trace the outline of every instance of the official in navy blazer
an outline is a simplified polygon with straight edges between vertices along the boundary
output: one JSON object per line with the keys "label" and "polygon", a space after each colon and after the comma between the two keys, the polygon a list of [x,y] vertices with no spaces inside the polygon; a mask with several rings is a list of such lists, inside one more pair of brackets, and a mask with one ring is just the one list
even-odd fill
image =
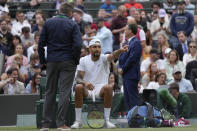
{"label": "official in navy blazer", "polygon": [[[65,2],[60,5],[59,14],[49,19],[44,23],[43,28],[41,32],[39,40],[38,47],[40,62],[43,67],[46,63],[47,78],[45,96],[45,101],[43,107],[43,111],[42,130],[44,131],[49,130],[49,128],[53,119],[53,115],[56,111],[56,125],[59,130],[71,130],[65,123],[66,114],[68,110],[70,94],[73,82],[75,75],[76,68],[80,58],[82,42],[81,35],[79,28],[76,22],[71,19],[72,15],[73,7],[69,2]],[[59,100],[58,105],[56,110],[56,92],[59,88]],[[44,47],[47,46],[47,59],[45,59],[45,52]],[[58,80],[60,84],[58,85]]]}
{"label": "official in navy blazer", "polygon": [[129,110],[134,106],[138,104],[138,83],[140,79],[140,62],[142,51],[141,43],[140,42],[136,37],[135,35],[136,35],[138,28],[136,24],[129,24],[128,26],[127,24],[125,31],[125,35],[128,41],[127,43],[128,47],[128,52],[123,53],[119,58],[119,67],[121,68],[120,71],[123,77],[124,96],[125,106],[126,104],[126,109]]}

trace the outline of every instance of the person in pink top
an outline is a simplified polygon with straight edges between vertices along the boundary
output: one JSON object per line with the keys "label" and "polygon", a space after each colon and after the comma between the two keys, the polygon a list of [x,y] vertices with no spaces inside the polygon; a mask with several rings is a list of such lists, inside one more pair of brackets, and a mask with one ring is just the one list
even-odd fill
{"label": "person in pink top", "polygon": [[25,56],[23,54],[23,46],[21,44],[17,44],[19,45],[16,45],[15,50],[15,54],[7,58],[6,65],[6,70],[10,65],[11,67],[11,65],[13,62],[14,58],[16,54],[20,54],[23,55],[23,61],[23,66],[28,67],[28,58]]}

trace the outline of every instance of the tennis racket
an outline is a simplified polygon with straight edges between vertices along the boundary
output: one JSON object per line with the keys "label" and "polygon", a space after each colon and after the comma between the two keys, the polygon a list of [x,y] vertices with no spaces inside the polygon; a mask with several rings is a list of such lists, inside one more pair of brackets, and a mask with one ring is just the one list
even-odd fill
{"label": "tennis racket", "polygon": [[92,107],[88,113],[87,118],[87,123],[90,128],[97,129],[103,128],[105,123],[104,116],[103,112],[99,110],[99,109],[95,102],[95,93],[93,89],[92,94],[93,105]]}

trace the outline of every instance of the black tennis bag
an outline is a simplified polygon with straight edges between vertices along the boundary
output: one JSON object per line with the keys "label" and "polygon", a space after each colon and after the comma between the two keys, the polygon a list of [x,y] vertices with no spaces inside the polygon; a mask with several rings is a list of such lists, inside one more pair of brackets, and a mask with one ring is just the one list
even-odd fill
{"label": "black tennis bag", "polygon": [[134,106],[127,114],[127,116],[129,127],[133,128],[150,127],[159,127],[161,124],[163,119],[161,114],[160,110],[157,109],[157,108],[146,102],[142,105],[138,106]]}

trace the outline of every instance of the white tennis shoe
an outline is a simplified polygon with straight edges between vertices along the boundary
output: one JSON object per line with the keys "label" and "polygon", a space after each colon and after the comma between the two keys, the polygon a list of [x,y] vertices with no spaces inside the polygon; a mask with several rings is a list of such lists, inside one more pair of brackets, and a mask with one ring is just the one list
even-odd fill
{"label": "white tennis shoe", "polygon": [[70,127],[73,129],[77,129],[82,128],[82,123],[79,121],[75,121],[73,125]]}
{"label": "white tennis shoe", "polygon": [[110,121],[106,121],[105,123],[105,127],[108,128],[116,128],[116,126],[112,123]]}

